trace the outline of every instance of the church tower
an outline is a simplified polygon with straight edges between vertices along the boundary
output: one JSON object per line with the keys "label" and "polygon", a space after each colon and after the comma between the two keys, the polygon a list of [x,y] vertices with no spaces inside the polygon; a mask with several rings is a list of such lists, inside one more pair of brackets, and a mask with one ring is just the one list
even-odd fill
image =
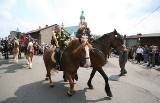
{"label": "church tower", "polygon": [[84,11],[82,10],[80,18],[80,22],[86,21],[85,20]]}

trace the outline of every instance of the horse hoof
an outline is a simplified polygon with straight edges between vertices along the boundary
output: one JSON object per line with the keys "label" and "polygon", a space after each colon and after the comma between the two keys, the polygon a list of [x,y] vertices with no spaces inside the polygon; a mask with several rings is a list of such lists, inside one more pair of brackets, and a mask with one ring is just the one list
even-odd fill
{"label": "horse hoof", "polygon": [[73,94],[74,93],[70,93],[69,91],[67,92],[68,96],[72,96]]}
{"label": "horse hoof", "polygon": [[111,90],[110,92],[107,92],[107,96],[109,97],[113,97]]}
{"label": "horse hoof", "polygon": [[48,81],[48,78],[45,78],[46,81]]}
{"label": "horse hoof", "polygon": [[87,84],[89,88],[90,89],[94,89],[93,85],[88,83]]}
{"label": "horse hoof", "polygon": [[50,84],[50,87],[53,88],[54,86],[54,84]]}

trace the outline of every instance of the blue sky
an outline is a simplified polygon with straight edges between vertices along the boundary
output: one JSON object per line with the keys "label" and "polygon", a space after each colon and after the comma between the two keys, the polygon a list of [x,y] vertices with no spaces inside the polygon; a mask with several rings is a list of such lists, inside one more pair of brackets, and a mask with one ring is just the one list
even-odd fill
{"label": "blue sky", "polygon": [[18,28],[20,32],[26,32],[37,29],[39,26],[43,27],[46,25],[58,24],[62,24],[62,21],[65,27],[78,25],[80,20],[80,17],[82,9],[84,10],[84,14],[89,27],[90,27],[92,33],[95,34],[102,34],[110,32],[114,30],[114,27],[121,34],[134,35],[138,33],[146,34],[149,33],[160,33],[160,8],[158,9],[153,13],[152,13],[159,5],[160,7],[160,0],[0,0],[0,37],[5,37],[9,35],[10,31],[14,31]]}

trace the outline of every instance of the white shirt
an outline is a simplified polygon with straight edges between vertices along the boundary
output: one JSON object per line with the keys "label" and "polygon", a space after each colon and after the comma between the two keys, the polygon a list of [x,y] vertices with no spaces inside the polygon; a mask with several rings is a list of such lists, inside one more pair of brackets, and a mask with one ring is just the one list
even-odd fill
{"label": "white shirt", "polygon": [[141,48],[137,48],[136,53],[141,53],[142,54],[143,53],[143,49]]}

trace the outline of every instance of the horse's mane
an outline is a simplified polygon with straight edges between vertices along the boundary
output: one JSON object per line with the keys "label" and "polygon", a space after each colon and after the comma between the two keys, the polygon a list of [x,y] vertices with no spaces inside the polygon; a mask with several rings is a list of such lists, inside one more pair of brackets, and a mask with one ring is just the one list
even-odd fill
{"label": "horse's mane", "polygon": [[120,37],[120,34],[115,30],[112,32],[104,34],[99,38],[93,41],[94,42],[99,42],[106,38],[110,38],[108,37],[111,36],[114,34],[115,35],[119,35]]}
{"label": "horse's mane", "polygon": [[33,46],[33,44],[34,43],[30,42],[29,41],[28,46]]}
{"label": "horse's mane", "polygon": [[17,40],[14,41],[14,46],[19,46],[19,41]]}
{"label": "horse's mane", "polygon": [[68,44],[67,47],[71,52],[72,50],[72,53],[76,54],[80,54],[78,53],[82,50],[80,49],[84,49],[82,48],[87,44],[90,50],[91,48],[92,50],[92,47],[88,42],[86,39],[75,39],[71,40]]}

